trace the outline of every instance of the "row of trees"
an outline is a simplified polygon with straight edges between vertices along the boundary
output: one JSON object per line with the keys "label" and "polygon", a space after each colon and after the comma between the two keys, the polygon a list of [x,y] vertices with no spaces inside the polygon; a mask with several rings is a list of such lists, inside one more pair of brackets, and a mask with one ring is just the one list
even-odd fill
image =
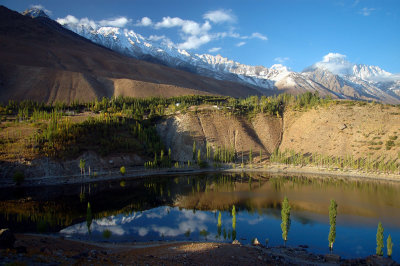
{"label": "row of trees", "polygon": [[[291,222],[290,215],[291,208],[287,197],[284,197],[284,200],[282,201],[281,214],[282,223],[281,224],[282,234],[282,238],[286,244],[290,227]],[[336,236],[336,228],[337,208],[338,206],[335,200],[332,199],[330,203],[329,212],[329,216],[330,228],[328,237],[329,247],[332,251]],[[376,241],[377,245],[376,250],[376,255],[383,256],[384,240],[384,229],[380,221],[377,230]],[[392,256],[393,243],[390,233],[387,239],[387,252],[388,258]]]}
{"label": "row of trees", "polygon": [[301,153],[297,153],[292,150],[285,150],[282,152],[277,149],[270,155],[270,162],[282,163],[288,165],[293,165],[297,166],[302,165],[313,165],[319,167],[346,169],[346,168],[353,169],[361,170],[369,172],[375,172],[396,173],[400,172],[400,163],[397,158],[393,159],[387,158],[384,156],[377,159],[373,159],[372,157],[362,158],[355,158],[354,156],[350,155],[342,157],[336,156],[325,155],[316,153],[311,155],[305,155]]}

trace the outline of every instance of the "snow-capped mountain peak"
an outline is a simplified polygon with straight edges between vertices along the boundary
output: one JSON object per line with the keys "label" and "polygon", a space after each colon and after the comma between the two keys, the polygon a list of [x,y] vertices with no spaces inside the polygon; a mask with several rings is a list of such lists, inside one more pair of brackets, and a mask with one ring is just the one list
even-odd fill
{"label": "snow-capped mountain peak", "polygon": [[49,17],[44,10],[39,7],[33,7],[29,9],[28,9],[23,12],[22,11],[22,15],[28,16],[32,18],[43,17],[49,18]]}
{"label": "snow-capped mountain peak", "polygon": [[[400,103],[400,76],[389,73],[376,66],[355,64],[348,61],[345,55],[337,53],[328,53],[321,60],[310,67],[299,73],[293,72],[287,67],[280,64],[275,64],[270,67],[246,65],[219,55],[201,54],[193,54],[185,50],[179,49],[166,36],[151,36],[147,38],[129,29],[102,26],[98,23],[87,18],[79,19],[69,15],[64,18],[57,19],[58,23],[80,35],[96,43],[129,56],[163,64],[176,68],[217,79],[238,82],[253,86],[261,92],[268,94],[277,93],[281,90],[293,93],[312,92],[317,91],[322,95],[330,95],[337,98],[342,98],[378,100],[394,103]],[[28,10],[23,13],[29,16],[36,16],[45,13],[41,10]]]}

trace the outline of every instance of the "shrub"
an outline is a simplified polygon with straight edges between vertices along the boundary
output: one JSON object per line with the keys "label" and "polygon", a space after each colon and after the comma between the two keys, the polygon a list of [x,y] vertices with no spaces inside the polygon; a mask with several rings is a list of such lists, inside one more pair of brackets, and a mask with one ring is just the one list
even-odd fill
{"label": "shrub", "polygon": [[120,171],[120,172],[123,176],[124,174],[125,176],[126,170],[124,166],[121,166]]}
{"label": "shrub", "polygon": [[386,145],[386,150],[390,150],[391,148],[395,146],[395,144],[393,140],[388,140],[387,142],[386,140],[385,147]]}
{"label": "shrub", "polygon": [[19,185],[24,181],[25,177],[24,173],[21,171],[18,170],[14,172],[13,179],[16,184]]}

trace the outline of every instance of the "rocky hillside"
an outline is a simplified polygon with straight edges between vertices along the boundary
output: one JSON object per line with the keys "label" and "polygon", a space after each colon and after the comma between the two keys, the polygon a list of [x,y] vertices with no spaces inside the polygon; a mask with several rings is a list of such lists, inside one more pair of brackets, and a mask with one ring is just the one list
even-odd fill
{"label": "rocky hillside", "polygon": [[240,159],[242,152],[247,159],[251,149],[253,153],[253,158],[259,157],[261,149],[264,158],[278,148],[281,140],[282,128],[282,119],[272,116],[267,116],[263,114],[258,114],[254,119],[250,120],[244,117],[230,115],[216,110],[211,110],[207,109],[198,111],[194,113],[179,114],[168,118],[157,125],[157,129],[165,144],[173,150],[172,159],[180,161],[186,161],[192,159],[192,154],[193,142],[195,142],[197,147],[205,154],[207,144],[211,145],[213,149],[226,147],[227,148],[236,150]]}
{"label": "rocky hillside", "polygon": [[259,161],[259,153],[262,149],[264,159],[277,148],[282,151],[289,150],[302,155],[321,154],[327,156],[336,156],[340,157],[351,156],[355,158],[376,158],[397,159],[400,151],[400,109],[396,106],[357,102],[337,102],[333,101],[327,106],[321,106],[307,110],[297,110],[293,108],[287,108],[282,118],[259,113],[255,118],[232,116],[216,110],[199,110],[195,113],[178,114],[170,117],[161,122],[157,126],[158,131],[167,146],[174,150],[173,159],[182,161],[186,161],[192,158],[193,139],[205,154],[207,142],[214,147],[234,147],[238,153],[240,162],[242,150],[246,161],[251,148],[255,162]]}

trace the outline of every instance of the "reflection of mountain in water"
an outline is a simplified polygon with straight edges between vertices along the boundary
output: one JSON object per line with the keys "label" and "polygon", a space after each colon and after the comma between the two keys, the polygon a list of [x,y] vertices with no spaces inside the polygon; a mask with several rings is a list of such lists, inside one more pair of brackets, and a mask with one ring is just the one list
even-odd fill
{"label": "reflection of mountain in water", "polygon": [[[87,214],[87,202],[91,202],[91,210],[94,221],[91,227],[95,229],[97,220],[106,217],[128,216],[135,213],[152,209],[161,206],[173,206],[189,210],[228,211],[235,205],[238,212],[246,211],[251,215],[268,216],[280,220],[280,203],[284,196],[288,196],[292,209],[292,218],[303,224],[311,224],[318,221],[326,223],[328,219],[328,211],[330,199],[335,199],[339,205],[338,223],[343,222],[355,224],[366,223],[374,224],[378,218],[384,223],[396,226],[400,218],[400,196],[397,192],[400,184],[394,183],[345,179],[293,177],[223,174],[209,174],[194,176],[150,177],[145,179],[126,181],[123,187],[119,181],[102,182],[85,185],[83,189],[80,185],[65,185],[61,187],[29,188],[18,192],[16,197],[13,191],[1,191],[2,197],[12,199],[0,202],[0,226],[5,227],[10,227],[18,231],[38,231],[43,230],[57,231],[68,226],[85,221]],[[79,196],[81,189],[86,193],[80,198]],[[17,200],[20,198],[32,198],[28,200]]]}

